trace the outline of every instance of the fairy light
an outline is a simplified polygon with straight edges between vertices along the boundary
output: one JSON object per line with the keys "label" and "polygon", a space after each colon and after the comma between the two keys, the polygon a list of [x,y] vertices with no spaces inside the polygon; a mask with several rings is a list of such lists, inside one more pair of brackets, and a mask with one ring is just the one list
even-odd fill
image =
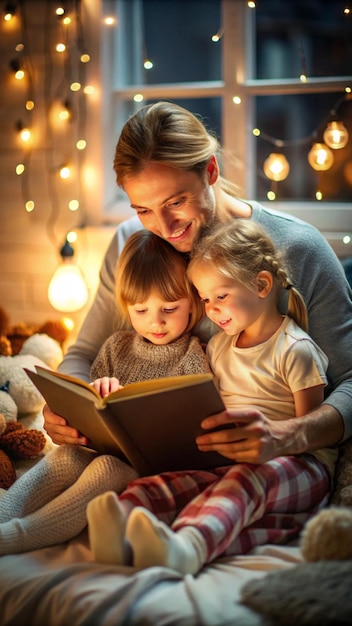
{"label": "fairy light", "polygon": [[221,39],[223,36],[224,32],[223,28],[220,28],[216,33],[212,35],[211,39],[214,43],[218,43]]}
{"label": "fairy light", "polygon": [[145,59],[143,65],[146,70],[149,70],[153,68],[154,67],[153,62],[149,59]]}
{"label": "fairy light", "polygon": [[325,171],[331,168],[332,164],[333,166],[334,159],[332,151],[323,143],[314,143],[308,154],[308,161],[310,165],[314,170],[319,171]]}
{"label": "fairy light", "polygon": [[35,204],[33,200],[28,200],[25,204],[25,208],[28,213],[32,212],[34,210],[35,206]]}
{"label": "fairy light", "polygon": [[142,102],[144,99],[144,95],[139,93],[134,95],[133,100],[136,102]]}
{"label": "fairy light", "polygon": [[247,3],[248,8],[253,9],[257,8],[256,7],[256,2],[253,0],[249,0]]}
{"label": "fairy light", "polygon": [[108,16],[104,18],[103,23],[108,26],[112,26],[115,25],[116,21],[115,17],[111,16]]}
{"label": "fairy light", "polygon": [[315,194],[316,199],[317,201],[321,201],[323,199],[323,195],[321,191],[319,190],[317,190]]}
{"label": "fairy light", "polygon": [[281,181],[286,179],[289,173],[290,169],[289,164],[284,154],[279,153],[271,153],[265,161],[263,167],[264,173],[270,180],[277,181]]}
{"label": "fairy light", "polygon": [[87,144],[85,139],[79,139],[76,143],[76,148],[79,150],[83,150],[85,149]]}
{"label": "fairy light", "polygon": [[77,199],[73,199],[69,201],[68,206],[69,210],[73,212],[77,211],[79,208],[79,202]]}
{"label": "fairy light", "polygon": [[83,63],[87,63],[89,62],[91,57],[90,56],[88,53],[82,53],[80,57],[80,61]]}
{"label": "fairy light", "polygon": [[92,85],[86,85],[83,90],[83,92],[87,95],[93,95],[95,92],[96,91],[94,86]]}
{"label": "fairy light", "polygon": [[55,10],[56,15],[60,16],[64,15],[65,11],[63,7],[62,6],[58,6],[60,7],[57,7],[56,12]]}
{"label": "fairy light", "polygon": [[328,123],[323,135],[325,144],[329,147],[333,149],[341,149],[345,147],[348,143],[349,135],[347,130],[343,123],[338,121],[332,121]]}
{"label": "fairy light", "polygon": [[76,92],[80,90],[81,88],[81,83],[77,81],[76,82],[72,82],[70,85],[70,90],[74,92]]}
{"label": "fairy light", "polygon": [[60,178],[64,180],[68,179],[71,175],[71,170],[69,166],[67,165],[65,165],[61,167],[59,171]]}
{"label": "fairy light", "polygon": [[232,99],[234,103],[234,104],[238,105],[241,104],[241,100],[240,96],[234,96]]}
{"label": "fairy light", "polygon": [[64,43],[60,42],[56,45],[56,48],[55,48],[57,52],[61,53],[65,51],[66,49],[66,45]]}
{"label": "fairy light", "polygon": [[34,101],[32,100],[27,100],[25,104],[25,107],[27,111],[32,111],[34,109],[35,105]]}
{"label": "fairy light", "polygon": [[7,2],[4,9],[5,13],[3,18],[5,22],[11,22],[14,17],[15,17],[16,11],[16,3],[14,2]]}
{"label": "fairy light", "polygon": [[21,175],[25,171],[25,167],[23,163],[19,163],[16,167],[16,171],[15,169],[17,175]]}

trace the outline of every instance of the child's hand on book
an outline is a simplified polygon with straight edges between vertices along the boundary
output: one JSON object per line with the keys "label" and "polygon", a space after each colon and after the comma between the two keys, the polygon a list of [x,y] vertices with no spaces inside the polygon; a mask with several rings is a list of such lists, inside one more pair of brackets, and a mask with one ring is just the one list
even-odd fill
{"label": "child's hand on book", "polygon": [[103,398],[113,392],[123,388],[120,384],[118,379],[114,377],[108,378],[110,377],[105,377],[96,379],[91,383],[94,388]]}

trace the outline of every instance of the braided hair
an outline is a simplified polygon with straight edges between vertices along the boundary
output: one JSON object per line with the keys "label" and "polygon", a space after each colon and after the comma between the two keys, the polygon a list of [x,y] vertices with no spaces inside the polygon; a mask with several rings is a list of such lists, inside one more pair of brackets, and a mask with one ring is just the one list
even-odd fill
{"label": "braided hair", "polygon": [[206,230],[195,244],[188,269],[188,273],[191,279],[192,270],[196,264],[206,264],[216,268],[221,274],[238,282],[250,289],[256,290],[257,282],[257,275],[262,271],[270,272],[277,287],[288,291],[288,298],[287,315],[293,319],[300,327],[307,331],[308,327],[308,315],[306,306],[302,296],[292,283],[281,255],[268,235],[260,226],[251,220],[236,218],[231,223],[223,224],[218,224]]}

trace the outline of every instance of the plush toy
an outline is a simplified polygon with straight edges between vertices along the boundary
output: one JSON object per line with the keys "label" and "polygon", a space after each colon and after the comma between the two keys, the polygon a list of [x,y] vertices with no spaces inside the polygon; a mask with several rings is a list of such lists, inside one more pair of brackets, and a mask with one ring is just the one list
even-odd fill
{"label": "plush toy", "polygon": [[63,357],[63,353],[61,348],[57,341],[45,334],[35,334],[30,337],[24,342],[20,351],[17,355],[13,356],[0,355],[0,411],[8,421],[15,421],[19,416],[37,412],[43,407],[44,401],[42,396],[27,375],[24,368],[34,370],[36,365],[56,369]]}
{"label": "plush toy", "polygon": [[22,423],[14,421],[8,422],[4,416],[0,412],[0,488],[7,489],[16,481],[16,469],[14,461],[19,460],[33,458],[39,455],[46,443],[45,435],[40,431],[35,429],[27,429]]}
{"label": "plush toy", "polygon": [[25,340],[18,354],[12,356],[8,354],[9,348],[7,337],[3,335],[0,341],[0,350],[6,354],[0,354],[0,488],[7,489],[16,479],[16,473],[14,461],[38,456],[46,444],[46,438],[40,430],[26,428],[22,423],[17,421],[18,417],[37,412],[41,410],[44,404],[44,399],[27,375],[24,368],[34,371],[36,365],[56,369],[63,357],[62,349],[57,341],[45,334],[36,333]]}
{"label": "plush toy", "polygon": [[334,493],[329,507],[322,510],[306,524],[301,537],[301,548],[303,557],[306,561],[339,560],[352,559],[352,440],[348,441],[340,447],[339,456],[336,469]]}
{"label": "plush toy", "polygon": [[48,320],[40,325],[31,325],[21,322],[14,325],[10,324],[9,316],[6,310],[0,304],[0,354],[8,356],[13,356],[19,354],[25,341],[34,334],[45,334],[57,341],[62,349],[68,336],[69,331],[63,320]]}

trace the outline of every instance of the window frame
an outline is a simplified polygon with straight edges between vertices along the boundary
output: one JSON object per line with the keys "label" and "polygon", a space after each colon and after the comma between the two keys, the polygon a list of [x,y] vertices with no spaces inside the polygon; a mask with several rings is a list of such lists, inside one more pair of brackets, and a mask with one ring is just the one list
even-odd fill
{"label": "window frame", "polygon": [[[102,216],[104,221],[109,223],[118,222],[133,214],[125,197],[116,187],[115,176],[112,170],[112,160],[118,135],[125,121],[123,104],[132,102],[135,93],[142,93],[145,99],[167,99],[220,97],[222,102],[223,172],[225,177],[232,179],[230,162],[239,163],[234,181],[243,192],[243,197],[254,198],[256,167],[256,139],[250,131],[255,125],[255,96],[338,92],[344,93],[347,84],[351,84],[351,77],[341,76],[335,77],[311,78],[305,83],[298,79],[254,79],[255,40],[255,10],[249,8],[247,3],[230,0],[221,0],[222,24],[226,25],[222,43],[222,81],[175,83],[126,86],[114,78],[114,56],[118,51],[121,59],[122,46],[130,45],[126,38],[122,42],[117,29],[101,37],[102,88],[104,96],[102,100],[103,132],[104,137],[103,154],[104,179]],[[286,201],[260,202],[265,206],[301,217],[317,226],[328,239],[339,255],[347,255],[346,246],[341,243],[343,235],[352,229],[347,225],[352,223],[352,211],[350,203],[313,201]],[[114,11],[117,19],[120,0],[102,0],[102,13]],[[233,96],[239,96],[241,100],[240,106],[233,103]],[[140,0],[128,0],[137,6]],[[135,110],[144,105],[135,105]]]}

